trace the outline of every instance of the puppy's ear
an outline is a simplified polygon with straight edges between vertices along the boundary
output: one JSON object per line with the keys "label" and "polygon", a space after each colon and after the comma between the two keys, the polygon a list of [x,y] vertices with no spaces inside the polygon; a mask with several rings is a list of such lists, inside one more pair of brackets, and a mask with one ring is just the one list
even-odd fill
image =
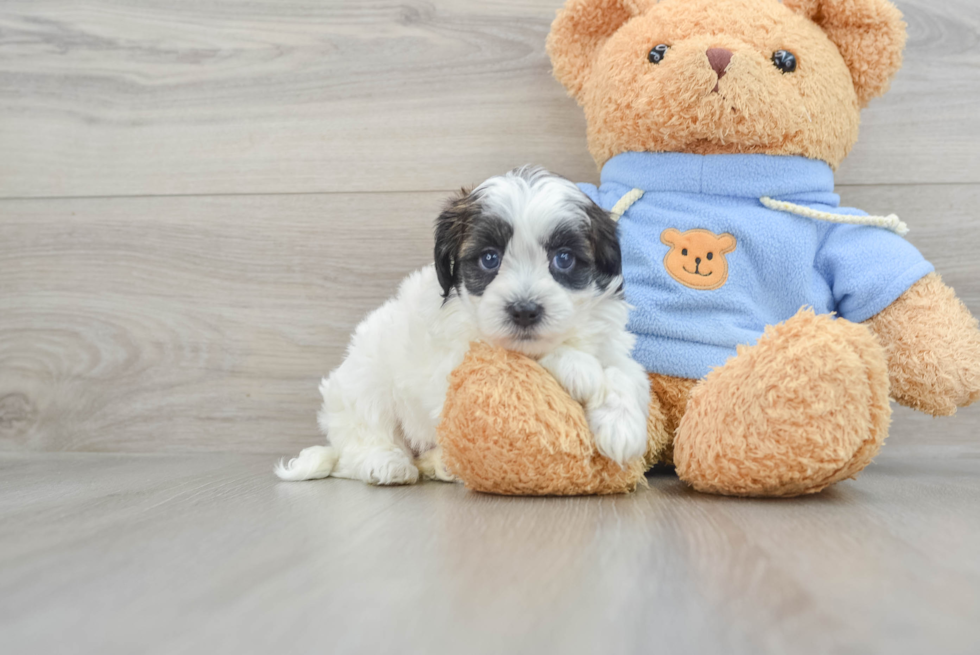
{"label": "puppy's ear", "polygon": [[458,282],[458,258],[475,210],[475,202],[471,192],[463,188],[458,195],[451,199],[447,206],[436,220],[435,229],[434,262],[438,280],[443,291],[443,298],[447,297]]}
{"label": "puppy's ear", "polygon": [[620,246],[617,235],[617,224],[612,219],[609,213],[603,210],[591,200],[586,212],[590,220],[590,239],[595,267],[600,277],[600,285],[605,286],[610,279],[622,275],[622,259]]}
{"label": "puppy's ear", "polygon": [[888,89],[892,78],[902,65],[902,54],[907,36],[901,12],[888,0],[782,0],[785,6],[807,17],[821,27],[832,42],[836,45],[850,72],[859,102],[863,107],[872,99],[885,93]]}
{"label": "puppy's ear", "polygon": [[568,0],[564,8],[559,11],[547,38],[547,50],[552,63],[554,76],[568,91],[571,95],[581,102],[581,93],[599,49],[617,30],[631,18],[644,12],[653,0]]}

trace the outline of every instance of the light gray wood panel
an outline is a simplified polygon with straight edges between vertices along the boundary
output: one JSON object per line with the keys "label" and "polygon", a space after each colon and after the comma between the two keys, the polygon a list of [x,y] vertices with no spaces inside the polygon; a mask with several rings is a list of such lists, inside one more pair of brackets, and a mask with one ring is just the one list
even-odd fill
{"label": "light gray wood panel", "polygon": [[[0,201],[0,450],[60,450],[152,452],[235,450],[287,454],[319,440],[314,418],[319,401],[316,382],[340,362],[350,331],[365,314],[391,295],[406,272],[431,261],[431,224],[447,194],[438,193],[263,196]],[[976,240],[962,237],[980,230],[980,186],[911,186],[842,188],[845,201],[878,214],[897,209],[912,227],[910,238],[935,264],[975,313],[980,313],[980,264],[975,257]],[[892,430],[892,442],[974,443],[980,430],[980,409],[970,408],[953,419],[935,420],[909,412],[899,412]]]}
{"label": "light gray wood panel", "polygon": [[200,197],[4,202],[0,211],[0,442],[3,448],[95,450],[187,450],[225,448],[279,452],[285,444],[298,445],[318,438],[313,413],[318,402],[317,381],[339,362],[353,326],[394,291],[404,274],[431,261],[431,226],[446,194],[380,194],[374,195]]}
{"label": "light gray wood panel", "polygon": [[571,499],[496,498],[437,483],[385,490],[339,479],[280,484],[271,474],[269,457],[221,455],[147,456],[86,454],[1,455],[0,462],[0,636],[7,652],[122,653],[360,652],[493,653],[912,653],[975,654],[980,637],[976,616],[980,608],[980,449],[958,448],[937,458],[932,450],[883,456],[856,481],[845,481],[813,498],[761,501],[706,496],[692,492],[671,475],[653,476],[650,487],[630,496]]}
{"label": "light gray wood panel", "polygon": [[[0,14],[0,197],[75,196],[209,193],[256,193],[452,189],[527,162],[539,163],[583,182],[597,177],[585,147],[582,113],[552,78],[544,49],[545,34],[561,0],[424,2],[260,0],[130,1],[6,0]],[[980,6],[972,0],[902,0],[911,35],[905,66],[888,97],[875,101],[865,113],[862,139],[840,173],[842,184],[980,182],[980,136],[974,112],[980,100]]]}

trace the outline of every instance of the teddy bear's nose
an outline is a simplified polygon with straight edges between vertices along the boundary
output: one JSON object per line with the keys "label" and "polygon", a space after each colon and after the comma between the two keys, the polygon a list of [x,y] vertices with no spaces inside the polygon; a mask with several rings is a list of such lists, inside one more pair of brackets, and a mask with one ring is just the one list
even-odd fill
{"label": "teddy bear's nose", "polygon": [[733,54],[730,50],[722,48],[709,48],[706,53],[709,63],[717,75],[719,79],[725,75]]}

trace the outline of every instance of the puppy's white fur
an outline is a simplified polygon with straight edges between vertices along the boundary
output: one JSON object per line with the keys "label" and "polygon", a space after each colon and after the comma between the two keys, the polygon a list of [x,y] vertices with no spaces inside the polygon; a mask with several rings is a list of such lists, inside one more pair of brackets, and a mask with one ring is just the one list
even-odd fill
{"label": "puppy's white fur", "polygon": [[[449,373],[461,363],[471,341],[483,340],[536,358],[585,408],[599,452],[622,464],[645,453],[649,387],[645,370],[630,357],[635,338],[625,330],[628,308],[621,291],[621,277],[591,282],[577,290],[557,281],[546,245],[557,229],[588,230],[587,199],[573,183],[539,169],[525,168],[486,181],[470,194],[482,215],[509,224],[512,232],[492,281],[474,294],[459,276],[458,261],[453,261],[455,280],[449,290],[433,264],[410,275],[402,283],[396,296],[369,315],[355,330],[344,362],[319,385],[324,401],[317,420],[331,445],[306,448],[295,458],[276,467],[277,476],[285,480],[306,480],[331,476],[357,479],[376,484],[410,484],[422,477],[449,480],[436,443],[436,428],[447,391]],[[531,299],[543,308],[543,319],[529,329],[520,329],[511,318],[507,308],[520,299]]]}

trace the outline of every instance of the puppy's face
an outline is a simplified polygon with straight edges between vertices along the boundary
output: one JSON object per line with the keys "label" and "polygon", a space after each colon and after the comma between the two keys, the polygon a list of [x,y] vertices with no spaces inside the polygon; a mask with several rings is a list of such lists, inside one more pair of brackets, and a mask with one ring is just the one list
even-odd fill
{"label": "puppy's face", "polygon": [[454,200],[436,220],[435,267],[446,298],[455,293],[473,315],[484,338],[503,347],[537,357],[549,351],[585,320],[599,300],[621,290],[621,257],[614,221],[570,181],[540,169],[526,167],[491,179]]}

